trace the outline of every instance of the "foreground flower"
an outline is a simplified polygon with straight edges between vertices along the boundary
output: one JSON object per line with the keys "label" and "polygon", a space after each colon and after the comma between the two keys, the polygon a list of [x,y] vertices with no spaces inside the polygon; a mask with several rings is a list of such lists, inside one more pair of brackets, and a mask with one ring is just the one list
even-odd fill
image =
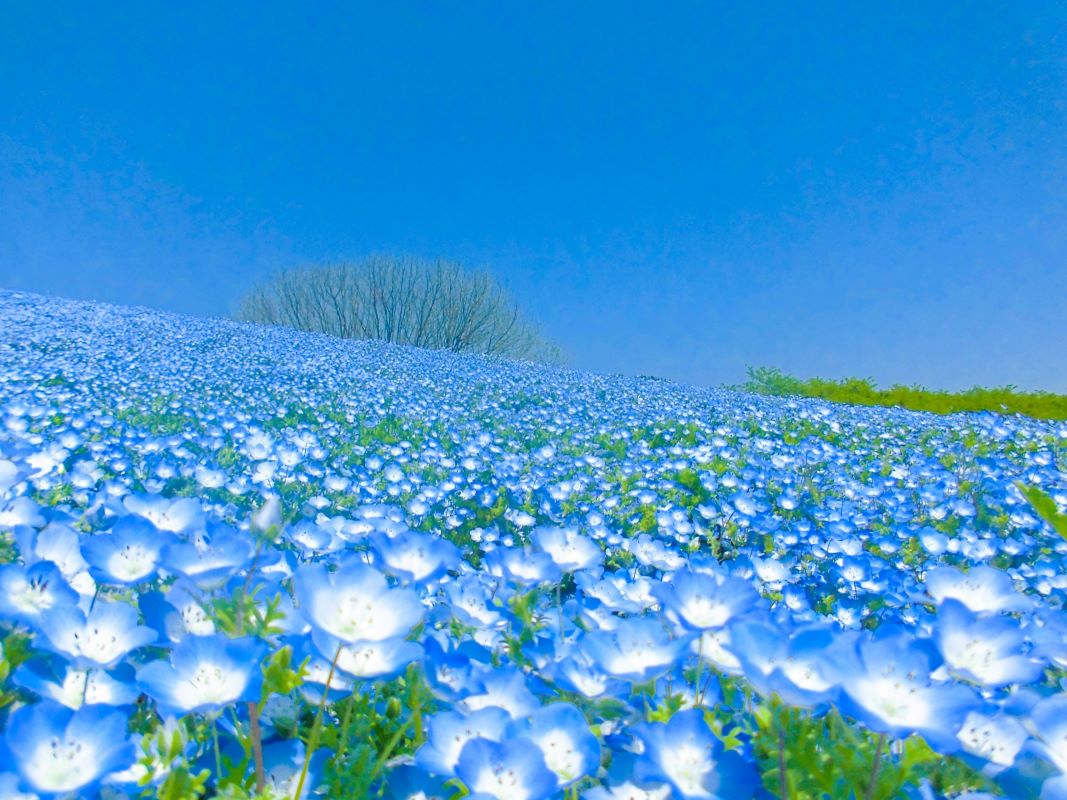
{"label": "foreground flower", "polygon": [[602,550],[589,538],[570,528],[540,527],[534,530],[531,537],[544,552],[548,553],[554,562],[563,570],[569,572],[591,568],[600,565],[605,557]]}
{"label": "foreground flower", "polygon": [[305,744],[301,741],[286,740],[266,745],[263,750],[265,784],[276,796],[301,800],[308,797],[319,783],[321,774],[328,756],[327,750],[320,750],[314,754],[309,765],[308,774],[298,797],[294,797],[305,757]]}
{"label": "foreground flower", "polygon": [[114,666],[133,650],[156,641],[157,633],[150,628],[138,625],[138,614],[136,608],[120,602],[97,602],[87,616],[77,607],[63,607],[55,608],[42,615],[38,625],[46,640],[45,644],[55,651],[69,658],[79,666],[107,669]]}
{"label": "foreground flower", "polygon": [[137,681],[145,693],[154,699],[163,714],[180,715],[193,712],[216,712],[235,702],[256,697],[261,677],[260,662],[266,651],[266,645],[251,639],[229,639],[220,635],[207,636],[187,636],[171,653],[170,663],[160,660],[151,662],[137,671]]}
{"label": "foreground flower", "polygon": [[733,577],[700,573],[683,570],[675,574],[671,583],[656,584],[652,592],[673,615],[677,616],[686,627],[696,630],[719,628],[753,608],[760,599],[759,595],[748,581]]}
{"label": "foreground flower", "polygon": [[644,750],[635,767],[635,777],[642,781],[659,781],[668,783],[680,797],[707,800],[740,800],[752,797],[757,787],[757,777],[753,767],[735,752],[725,750],[721,742],[708,727],[702,709],[691,709],[674,714],[668,723],[656,723],[639,726],[635,733],[644,745]]}
{"label": "foreground flower", "polygon": [[1067,692],[1044,700],[1035,707],[1032,718],[1034,728],[1042,743],[1042,747],[1047,758],[1062,774],[1048,779],[1043,787],[1042,796],[1043,800],[1064,800],[1067,796]]}
{"label": "foreground flower", "polygon": [[24,706],[13,712],[8,722],[4,741],[14,757],[15,766],[21,776],[35,791],[47,794],[65,794],[76,792],[81,796],[89,796],[89,790],[108,774],[128,768],[135,762],[136,752],[126,735],[126,715],[104,706],[87,706],[77,711],[46,701],[36,706]]}
{"label": "foreground flower", "polygon": [[170,535],[157,530],[148,520],[131,515],[119,519],[109,533],[92,537],[82,545],[82,555],[90,566],[90,573],[98,581],[123,584],[133,584],[151,578],[162,560],[162,549],[172,541]]}
{"label": "foreground flower", "polygon": [[397,674],[409,664],[423,657],[423,649],[420,644],[408,641],[400,637],[378,641],[362,641],[350,644],[346,644],[317,630],[313,632],[313,641],[320,654],[331,661],[336,654],[336,669],[353,677],[364,679],[377,679]]}
{"label": "foreground flower", "polygon": [[372,542],[383,563],[386,571],[405,581],[426,582],[436,579],[447,571],[456,567],[460,560],[459,550],[449,541],[425,534],[404,531],[391,537],[376,532],[372,537]]}
{"label": "foreground flower", "polygon": [[953,567],[944,567],[932,570],[926,578],[926,591],[939,603],[949,599],[955,599],[973,612],[1024,611],[1033,606],[1029,599],[1015,591],[1012,580],[1006,573],[988,566],[978,566],[965,573]]}
{"label": "foreground flower", "polygon": [[407,634],[422,617],[424,609],[416,594],[409,589],[389,589],[384,575],[352,557],[336,573],[330,574],[322,564],[303,565],[296,573],[295,586],[301,612],[313,626],[346,643],[362,641],[380,641]]}
{"label": "foreground flower", "polygon": [[541,751],[535,743],[529,739],[519,737],[502,743],[476,738],[468,742],[463,748],[458,760],[457,775],[466,785],[470,792],[470,800],[538,800],[549,797],[557,788],[557,777],[546,765]]}
{"label": "foreground flower", "polygon": [[[12,682],[45,698],[49,698],[67,707],[75,709],[85,705],[99,704],[113,706],[132,705],[136,702],[139,692],[132,684],[122,680],[103,670],[78,670],[56,656],[48,658],[33,659],[19,667],[12,676]],[[124,677],[132,677],[133,670],[127,666],[122,672]]]}
{"label": "foreground flower", "polygon": [[0,615],[10,617],[32,625],[45,611],[58,606],[72,606],[78,601],[78,595],[66,582],[57,566],[49,561],[40,561],[28,567],[12,564],[0,567]]}
{"label": "foreground flower", "polygon": [[253,545],[248,537],[223,528],[206,543],[199,545],[192,543],[179,543],[166,546],[163,551],[163,565],[169,571],[184,577],[202,589],[216,588],[224,584],[228,579],[253,558]]}
{"label": "foreground flower", "polygon": [[521,732],[540,747],[547,766],[558,777],[558,788],[562,789],[574,783],[584,776],[594,774],[600,763],[600,744],[590,730],[588,723],[578,708],[568,703],[552,703],[536,711],[525,725],[520,727]]}
{"label": "foreground flower", "polygon": [[426,742],[417,751],[415,759],[419,766],[434,774],[449,777],[455,776],[460,754],[467,742],[477,738],[493,741],[501,741],[510,722],[510,717],[505,710],[493,706],[475,711],[467,715],[447,711],[438,714],[427,720]]}
{"label": "foreground flower", "polygon": [[582,649],[603,671],[611,676],[637,682],[645,682],[667,671],[674,663],[690,641],[686,638],[671,640],[659,621],[649,618],[630,618],[622,620],[613,631],[597,631],[587,634],[582,641]]}
{"label": "foreground flower", "polygon": [[842,669],[844,694],[841,707],[873,730],[902,738],[918,733],[941,753],[957,752],[961,744],[956,736],[970,713],[978,708],[978,699],[972,690],[962,685],[931,681],[930,673],[937,664],[928,642],[914,640],[904,633],[893,633],[876,638],[863,640],[858,643],[853,663]]}
{"label": "foreground flower", "polygon": [[949,669],[960,678],[993,687],[1005,686],[1012,683],[1033,681],[1041,675],[1044,664],[1023,654],[1025,638],[1017,622],[1009,617],[1000,616],[980,618],[955,600],[946,600],[939,609],[936,636],[939,648]]}

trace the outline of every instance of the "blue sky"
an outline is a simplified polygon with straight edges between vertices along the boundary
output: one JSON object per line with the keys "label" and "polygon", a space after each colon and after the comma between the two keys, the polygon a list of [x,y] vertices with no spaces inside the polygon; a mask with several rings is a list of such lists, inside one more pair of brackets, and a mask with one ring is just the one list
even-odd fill
{"label": "blue sky", "polygon": [[701,385],[740,381],[746,364],[777,366],[799,375],[856,376],[945,387],[1008,383],[1067,392],[1067,6],[1061,3],[639,3],[439,3],[328,6],[324,4],[98,4],[6,4],[0,7],[0,286],[212,315],[230,312],[244,287],[279,267],[385,251],[447,257],[492,269],[580,368],[661,376]]}

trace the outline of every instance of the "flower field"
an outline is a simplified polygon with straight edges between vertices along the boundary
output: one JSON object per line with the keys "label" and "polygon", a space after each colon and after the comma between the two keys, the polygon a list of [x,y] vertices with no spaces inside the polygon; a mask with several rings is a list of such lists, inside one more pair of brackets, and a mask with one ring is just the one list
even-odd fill
{"label": "flower field", "polygon": [[683,387],[657,380],[611,377],[248,325],[0,292],[0,798],[122,798],[616,798],[1067,798],[1067,543],[1052,525],[1067,504],[1067,423],[983,414],[939,416]]}

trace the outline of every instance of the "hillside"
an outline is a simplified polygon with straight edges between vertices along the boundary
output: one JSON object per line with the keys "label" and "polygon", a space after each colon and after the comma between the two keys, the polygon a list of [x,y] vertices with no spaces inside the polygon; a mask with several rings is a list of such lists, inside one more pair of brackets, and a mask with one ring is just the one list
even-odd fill
{"label": "hillside", "polygon": [[[924,785],[942,797],[967,789],[1026,797],[1063,797],[1067,708],[1066,542],[1040,520],[1015,484],[1040,485],[1062,509],[1067,505],[1067,425],[987,413],[944,416],[681,386],[127,308],[0,291],[0,621],[4,626],[0,704],[7,748],[0,789],[86,797],[107,785],[120,796],[346,796],[476,796],[577,797],[844,797],[891,798]],[[71,744],[70,756],[33,748],[53,735]]]}

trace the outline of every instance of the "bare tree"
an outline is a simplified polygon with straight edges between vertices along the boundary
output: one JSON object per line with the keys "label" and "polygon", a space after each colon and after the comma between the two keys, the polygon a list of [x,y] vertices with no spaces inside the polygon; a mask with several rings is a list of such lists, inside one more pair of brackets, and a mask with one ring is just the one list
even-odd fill
{"label": "bare tree", "polygon": [[374,339],[422,347],[557,362],[561,354],[523,315],[513,297],[487,272],[469,270],[458,264],[440,260],[432,262],[408,258],[376,256],[357,263],[339,263],[281,271],[253,289],[240,301],[238,319],[325,333],[343,338]]}

